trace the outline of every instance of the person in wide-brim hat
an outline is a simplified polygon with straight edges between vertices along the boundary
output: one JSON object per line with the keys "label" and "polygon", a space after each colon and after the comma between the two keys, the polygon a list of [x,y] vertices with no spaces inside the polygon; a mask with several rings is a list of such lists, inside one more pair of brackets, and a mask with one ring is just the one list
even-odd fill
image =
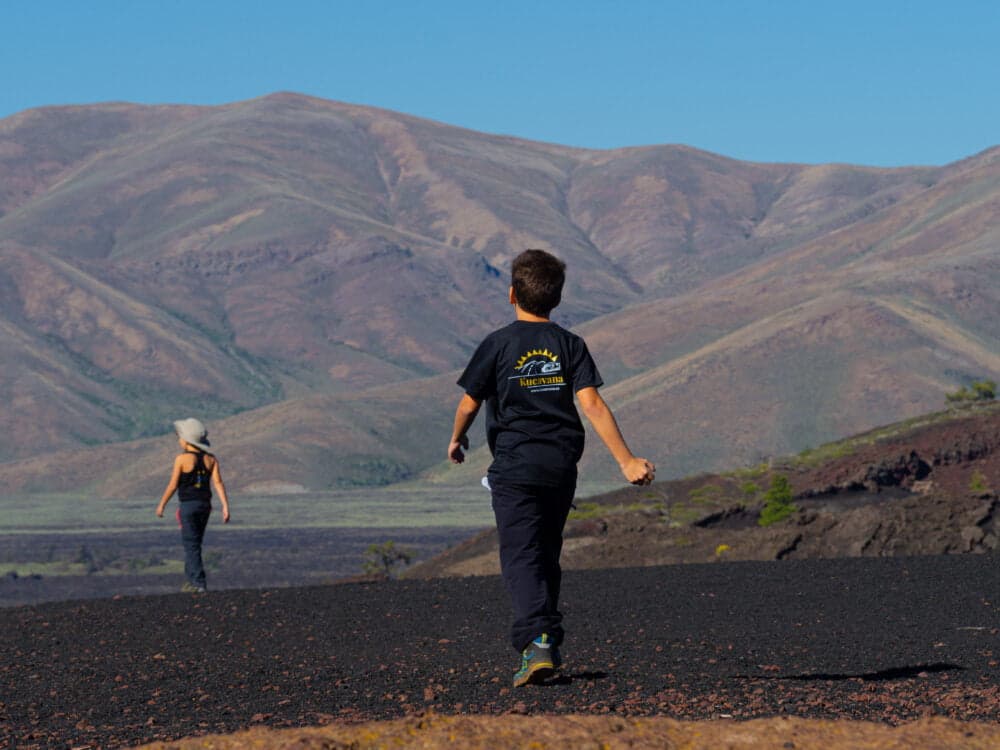
{"label": "person in wide-brim hat", "polygon": [[174,493],[178,494],[179,506],[176,514],[180,528],[185,551],[185,576],[184,591],[201,592],[206,591],[206,579],[202,556],[202,544],[204,533],[211,511],[212,487],[217,491],[222,508],[224,524],[230,520],[228,496],[222,479],[219,460],[212,452],[205,425],[194,417],[173,422],[181,452],[175,459],[171,477],[156,510],[156,515],[162,518],[165,507]]}
{"label": "person in wide-brim hat", "polygon": [[195,447],[207,453],[211,453],[210,447],[210,443],[207,436],[207,431],[203,423],[194,418],[186,418],[188,419],[176,420],[173,424],[176,433],[179,438],[190,445]]}

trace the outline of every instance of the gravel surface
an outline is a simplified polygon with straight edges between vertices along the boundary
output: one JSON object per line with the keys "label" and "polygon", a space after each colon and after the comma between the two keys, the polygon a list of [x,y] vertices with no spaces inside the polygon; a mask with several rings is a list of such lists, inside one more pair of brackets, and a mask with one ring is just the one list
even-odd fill
{"label": "gravel surface", "polygon": [[505,646],[509,606],[499,578],[491,577],[214,592],[204,596],[177,595],[61,603],[0,610],[0,745],[17,747],[118,746],[261,725],[286,726],[403,717],[430,710],[438,714],[581,713],[697,719],[784,716],[863,719],[896,723],[935,713],[962,720],[1000,721],[1000,675],[995,654],[1000,628],[1000,571],[991,555],[737,563],[568,572],[564,581],[564,607],[568,636],[563,674],[549,685],[511,689],[514,654]]}

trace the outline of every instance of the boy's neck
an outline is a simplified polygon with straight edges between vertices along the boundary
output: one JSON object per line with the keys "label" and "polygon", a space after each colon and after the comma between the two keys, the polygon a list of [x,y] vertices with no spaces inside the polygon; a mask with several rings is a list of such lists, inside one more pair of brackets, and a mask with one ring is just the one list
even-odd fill
{"label": "boy's neck", "polygon": [[549,318],[533,314],[522,309],[519,305],[515,304],[516,318],[518,321],[527,322],[534,322],[539,323],[546,322],[550,322]]}

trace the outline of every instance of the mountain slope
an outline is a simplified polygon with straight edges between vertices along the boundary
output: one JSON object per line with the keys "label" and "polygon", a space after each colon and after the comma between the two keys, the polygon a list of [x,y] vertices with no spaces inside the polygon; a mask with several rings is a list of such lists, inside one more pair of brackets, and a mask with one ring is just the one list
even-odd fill
{"label": "mountain slope", "polygon": [[[33,110],[0,121],[0,388],[11,407],[0,414],[0,462],[162,433],[174,417],[197,412],[226,431],[238,424],[251,454],[275,437],[255,424],[282,421],[281,443],[306,446],[325,422],[330,435],[310,458],[341,469],[301,473],[312,488],[353,480],[345,462],[324,460],[381,419],[423,418],[429,429],[394,446],[358,440],[359,462],[385,462],[384,482],[435,467],[438,452],[426,448],[450,422],[455,375],[484,333],[510,319],[505,300],[509,259],[526,246],[550,247],[570,263],[567,289],[555,319],[587,336],[631,442],[670,472],[684,473],[792,450],[935,407],[946,391],[975,378],[1000,376],[996,327],[1000,190],[1000,148],[939,168],[878,169],[841,165],[750,164],[676,145],[595,152],[483,134],[385,111],[285,93],[219,107],[146,107],[118,104]],[[382,388],[397,393],[369,414],[354,408]],[[607,458],[592,448],[584,467],[602,477],[609,469]],[[419,395],[428,382],[447,384],[425,400]]]}

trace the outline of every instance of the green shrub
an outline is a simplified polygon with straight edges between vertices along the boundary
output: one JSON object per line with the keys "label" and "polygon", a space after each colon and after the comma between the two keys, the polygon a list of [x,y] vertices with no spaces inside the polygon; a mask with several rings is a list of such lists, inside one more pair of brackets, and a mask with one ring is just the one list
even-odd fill
{"label": "green shrub", "polygon": [[996,392],[997,384],[993,380],[984,380],[973,382],[969,388],[963,386],[953,393],[946,394],[946,400],[950,403],[959,403],[994,400],[996,397]]}
{"label": "green shrub", "polygon": [[390,540],[380,544],[372,543],[366,550],[366,558],[363,564],[363,571],[368,574],[381,574],[391,578],[399,564],[408,565],[412,562],[413,554],[408,550],[396,547],[394,542]]}
{"label": "green shrub", "polygon": [[765,504],[758,519],[758,525],[767,526],[785,519],[797,510],[796,506],[792,503],[793,495],[789,480],[783,475],[778,474],[773,477],[770,488],[764,494]]}
{"label": "green shrub", "polygon": [[969,489],[971,494],[978,495],[982,495],[990,493],[990,489],[986,482],[985,476],[979,471],[974,471],[970,479]]}

